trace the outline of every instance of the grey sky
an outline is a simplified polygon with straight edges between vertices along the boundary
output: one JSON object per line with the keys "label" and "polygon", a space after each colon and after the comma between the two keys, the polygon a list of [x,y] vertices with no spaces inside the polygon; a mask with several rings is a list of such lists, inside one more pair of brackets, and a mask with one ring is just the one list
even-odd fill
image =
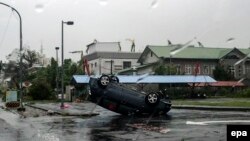
{"label": "grey sky", "polygon": [[[75,60],[79,59],[80,54],[70,54],[69,51],[80,50],[86,50],[86,45],[90,43],[95,39],[99,41],[120,41],[122,46],[122,50],[129,51],[131,43],[125,40],[128,38],[135,39],[136,47],[136,51],[142,51],[146,45],[166,45],[168,39],[173,43],[184,43],[196,37],[205,47],[226,47],[231,48],[235,47],[248,48],[250,43],[250,7],[250,0],[0,0],[0,1],[13,6],[19,11],[23,19],[23,44],[30,46],[30,49],[39,51],[42,43],[44,48],[44,53],[49,57],[55,56],[55,46],[61,46],[61,20],[72,20],[76,23],[72,26],[64,25],[65,38],[64,42],[65,58],[71,58]],[[0,5],[0,60],[5,60],[5,56],[9,54],[14,48],[19,48],[19,20],[15,13],[11,15],[11,10],[4,6]],[[236,39],[228,43],[225,41],[232,37]]]}

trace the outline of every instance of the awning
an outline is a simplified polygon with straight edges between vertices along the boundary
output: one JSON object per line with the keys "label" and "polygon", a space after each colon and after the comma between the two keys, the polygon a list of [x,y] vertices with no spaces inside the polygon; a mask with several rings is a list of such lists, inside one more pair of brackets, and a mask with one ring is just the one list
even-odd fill
{"label": "awning", "polygon": [[[212,78],[213,77],[202,75],[197,75],[199,76],[191,75],[152,75],[139,75],[135,76],[131,75],[117,75],[118,78],[120,83],[213,83],[217,81]],[[84,84],[89,83],[89,76],[85,75],[73,75],[73,79],[72,77],[73,82],[77,83],[78,84]],[[91,76],[91,77],[98,78],[98,76]]]}

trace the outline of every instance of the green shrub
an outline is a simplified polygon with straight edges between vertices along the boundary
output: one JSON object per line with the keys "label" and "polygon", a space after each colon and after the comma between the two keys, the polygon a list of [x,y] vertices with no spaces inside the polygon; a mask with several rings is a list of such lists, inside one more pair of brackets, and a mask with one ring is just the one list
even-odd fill
{"label": "green shrub", "polygon": [[222,88],[218,90],[218,96],[227,96],[231,94],[231,90],[227,88]]}
{"label": "green shrub", "polygon": [[6,100],[6,94],[3,94],[2,97],[2,101],[5,102]]}
{"label": "green shrub", "polygon": [[246,89],[244,89],[232,95],[231,96],[231,97],[235,97],[240,98],[240,97],[245,98],[250,98],[250,88]]}
{"label": "green shrub", "polygon": [[45,80],[39,79],[41,80],[38,80],[32,83],[34,84],[30,87],[28,95],[32,97],[34,101],[35,100],[46,100],[51,99],[52,95],[52,89],[48,82],[45,81]]}

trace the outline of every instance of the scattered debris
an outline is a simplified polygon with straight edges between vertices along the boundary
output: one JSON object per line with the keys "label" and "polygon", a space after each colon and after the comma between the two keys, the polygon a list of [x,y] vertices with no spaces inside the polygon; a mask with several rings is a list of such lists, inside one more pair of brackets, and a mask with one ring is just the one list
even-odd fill
{"label": "scattered debris", "polygon": [[24,112],[26,109],[24,107],[20,107],[16,109],[18,110],[16,111],[20,112]]}
{"label": "scattered debris", "polygon": [[47,115],[54,115],[56,113],[54,111],[50,110],[48,110],[47,113]]}
{"label": "scattered debris", "polygon": [[18,115],[19,113],[20,118],[27,118],[29,116],[29,112],[25,111],[17,111]]}
{"label": "scattered debris", "polygon": [[171,130],[169,129],[163,129],[158,132],[163,133],[164,133],[164,134],[169,132]]}
{"label": "scattered debris", "polygon": [[152,131],[162,133],[164,134],[169,132],[171,130],[163,127],[158,127],[151,125],[147,125],[142,123],[138,123],[136,124],[126,124],[126,126],[133,127],[133,128],[142,129],[148,131]]}
{"label": "scattered debris", "polygon": [[59,107],[62,109],[68,108],[72,107],[68,104],[62,104],[64,105]]}

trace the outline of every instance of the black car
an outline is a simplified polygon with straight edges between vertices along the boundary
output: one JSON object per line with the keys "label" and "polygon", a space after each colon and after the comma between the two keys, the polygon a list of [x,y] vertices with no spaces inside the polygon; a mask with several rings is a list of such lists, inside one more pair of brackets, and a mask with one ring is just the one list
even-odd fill
{"label": "black car", "polygon": [[91,101],[109,110],[125,115],[136,114],[134,115],[149,114],[157,115],[162,114],[166,114],[171,108],[171,101],[164,96],[161,92],[152,92],[147,94],[140,91],[135,90],[126,86],[123,84],[119,83],[119,79],[115,76],[102,75],[100,78],[90,78],[89,84],[90,88],[90,101]]}

